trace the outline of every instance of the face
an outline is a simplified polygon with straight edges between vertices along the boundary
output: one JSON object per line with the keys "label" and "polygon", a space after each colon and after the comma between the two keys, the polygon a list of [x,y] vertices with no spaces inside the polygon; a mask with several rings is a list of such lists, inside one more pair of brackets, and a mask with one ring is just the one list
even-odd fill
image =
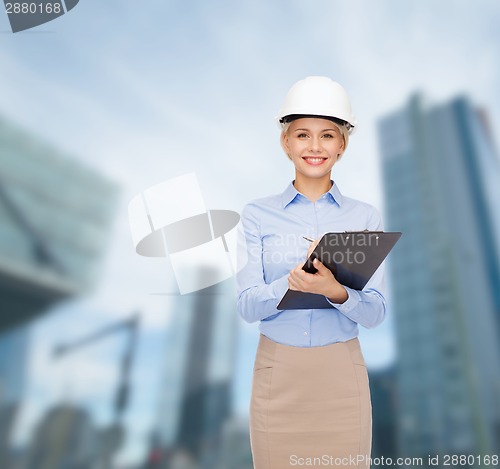
{"label": "face", "polygon": [[301,118],[291,122],[287,132],[283,138],[283,144],[295,166],[297,177],[317,179],[318,178],[330,178],[331,170],[344,148],[344,140],[339,130],[330,120],[319,118]]}

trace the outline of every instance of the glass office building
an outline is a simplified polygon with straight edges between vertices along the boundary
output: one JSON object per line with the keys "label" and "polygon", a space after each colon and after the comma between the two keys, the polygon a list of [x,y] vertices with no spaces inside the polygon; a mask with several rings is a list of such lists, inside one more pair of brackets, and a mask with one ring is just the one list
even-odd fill
{"label": "glass office building", "polygon": [[25,327],[0,334],[0,405],[4,403],[9,403],[18,401],[24,393],[26,382],[25,370],[27,363],[27,354],[29,347],[29,332]]}
{"label": "glass office building", "polygon": [[369,381],[372,406],[372,416],[373,420],[372,429],[372,458],[390,458],[394,459],[397,457],[396,436],[397,432],[396,427],[397,404],[396,397],[396,376],[394,366],[376,370],[369,370]]}
{"label": "glass office building", "polygon": [[[378,128],[383,170],[386,207],[385,230],[403,231],[403,235],[393,252],[390,267],[398,352],[397,375],[398,404],[397,419],[399,452],[401,456],[424,456],[440,454],[473,455],[498,454],[500,439],[500,286],[499,277],[500,228],[498,207],[500,184],[499,162],[484,113],[475,109],[465,96],[440,105],[430,105],[417,93],[403,107],[380,120]],[[470,467],[481,466],[476,460]]]}
{"label": "glass office building", "polygon": [[99,262],[107,246],[110,225],[117,200],[118,189],[116,185],[85,165],[63,153],[5,119],[0,118],[0,467],[8,467],[12,451],[10,441],[24,393],[26,368],[29,351],[29,322],[44,313],[57,301],[86,291],[96,283]]}
{"label": "glass office building", "polygon": [[39,314],[56,300],[87,290],[96,282],[99,261],[107,245],[109,229],[117,201],[117,186],[93,170],[4,119],[0,119],[0,331],[25,322]]}
{"label": "glass office building", "polygon": [[25,328],[8,331],[0,335],[0,467],[10,467],[12,458],[11,439],[12,433],[20,407],[20,403],[25,393],[27,378],[26,374],[29,345],[29,331]]}

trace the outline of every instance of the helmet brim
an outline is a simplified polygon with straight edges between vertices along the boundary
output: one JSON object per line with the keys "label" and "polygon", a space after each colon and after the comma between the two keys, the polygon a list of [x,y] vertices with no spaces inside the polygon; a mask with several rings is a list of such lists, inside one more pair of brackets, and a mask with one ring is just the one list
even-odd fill
{"label": "helmet brim", "polygon": [[344,126],[350,131],[355,127],[345,120],[330,116],[319,115],[311,114],[291,114],[281,117],[278,122],[283,125],[298,119],[305,118],[320,118],[329,120],[339,125]]}

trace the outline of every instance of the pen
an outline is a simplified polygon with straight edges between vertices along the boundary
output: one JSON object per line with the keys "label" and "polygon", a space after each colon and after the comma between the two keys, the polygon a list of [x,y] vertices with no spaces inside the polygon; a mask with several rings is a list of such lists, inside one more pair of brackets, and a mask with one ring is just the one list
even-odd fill
{"label": "pen", "polygon": [[304,236],[303,237],[303,238],[310,242],[314,242],[315,240],[311,238]]}

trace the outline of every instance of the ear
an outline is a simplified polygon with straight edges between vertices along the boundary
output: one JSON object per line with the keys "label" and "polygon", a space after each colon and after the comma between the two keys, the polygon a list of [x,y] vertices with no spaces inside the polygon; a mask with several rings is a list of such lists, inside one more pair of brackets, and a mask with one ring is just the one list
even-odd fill
{"label": "ear", "polygon": [[285,151],[285,153],[289,154],[290,149],[289,148],[288,140],[288,136],[287,132],[282,132],[281,139],[282,141],[282,145]]}
{"label": "ear", "polygon": [[342,134],[342,143],[341,148],[340,150],[341,154],[345,151],[346,141],[345,143],[345,138]]}

